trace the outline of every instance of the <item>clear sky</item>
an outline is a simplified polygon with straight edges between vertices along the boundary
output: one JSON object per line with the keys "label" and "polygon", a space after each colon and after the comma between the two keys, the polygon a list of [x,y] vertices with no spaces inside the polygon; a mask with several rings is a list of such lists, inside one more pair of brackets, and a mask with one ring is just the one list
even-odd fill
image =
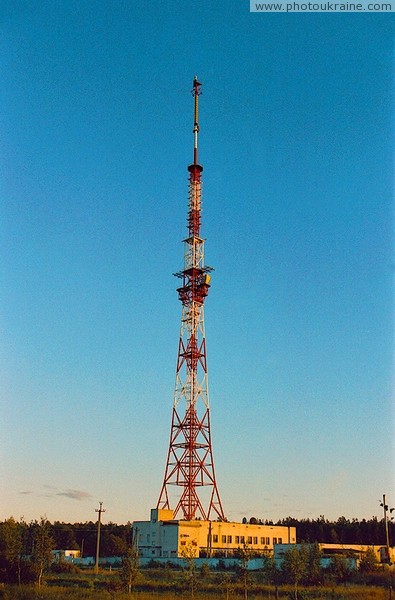
{"label": "clear sky", "polygon": [[104,519],[120,523],[148,517],[159,496],[168,448],[181,308],[172,274],[182,268],[187,206],[187,165],[192,161],[192,80],[195,74],[204,83],[200,106],[200,156],[204,169],[203,235],[206,239],[206,262],[215,268],[205,310],[213,444],[219,490],[227,518],[338,517],[381,517],[379,500],[384,492],[395,507],[393,377],[393,214],[394,14],[250,14],[247,0],[158,1],[12,0],[1,3],[0,44],[1,431],[0,517],[77,521],[94,520],[99,499],[107,510]]}

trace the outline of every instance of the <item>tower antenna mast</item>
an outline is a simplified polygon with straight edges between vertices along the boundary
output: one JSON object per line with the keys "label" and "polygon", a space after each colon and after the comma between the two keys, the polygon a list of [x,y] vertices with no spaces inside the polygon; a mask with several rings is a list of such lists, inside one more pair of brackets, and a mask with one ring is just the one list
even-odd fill
{"label": "tower antenna mast", "polygon": [[[194,138],[193,163],[188,166],[189,176],[189,198],[187,224],[188,236],[184,241],[184,269],[175,274],[181,281],[181,285],[177,290],[182,306],[182,313],[176,372],[176,377],[169,448],[164,479],[157,506],[158,509],[170,509],[169,487],[176,486],[180,487],[181,494],[174,512],[174,517],[181,513],[184,520],[200,519],[209,520],[214,512],[220,521],[225,518],[216,482],[211,438],[205,330],[204,323],[204,302],[210,287],[210,272],[214,269],[204,264],[204,239],[200,238],[201,215],[201,174],[204,168],[198,163],[199,100],[201,84],[195,76],[193,81],[194,113],[193,134]],[[201,493],[204,485],[210,489],[208,508],[204,508]]]}

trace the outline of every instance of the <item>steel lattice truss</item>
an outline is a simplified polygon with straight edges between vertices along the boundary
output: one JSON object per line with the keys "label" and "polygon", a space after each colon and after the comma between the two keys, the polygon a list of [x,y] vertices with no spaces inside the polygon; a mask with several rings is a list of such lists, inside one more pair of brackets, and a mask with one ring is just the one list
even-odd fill
{"label": "steel lattice truss", "polygon": [[[212,268],[204,265],[204,241],[200,236],[201,212],[201,173],[203,169],[198,163],[197,157],[198,111],[198,100],[200,84],[195,77],[193,93],[195,100],[194,147],[194,163],[188,167],[190,175],[189,184],[188,236],[184,241],[184,269],[175,275],[182,280],[182,285],[177,289],[182,306],[182,312],[170,440],[164,480],[157,507],[170,509],[169,486],[177,486],[181,488],[181,495],[173,514],[182,513],[183,519],[190,520],[198,517],[208,520],[214,512],[217,518],[225,519],[216,483],[211,440],[205,330],[204,325],[204,302],[210,287],[210,273]],[[208,509],[204,509],[199,494],[199,487],[211,486],[210,499]]]}

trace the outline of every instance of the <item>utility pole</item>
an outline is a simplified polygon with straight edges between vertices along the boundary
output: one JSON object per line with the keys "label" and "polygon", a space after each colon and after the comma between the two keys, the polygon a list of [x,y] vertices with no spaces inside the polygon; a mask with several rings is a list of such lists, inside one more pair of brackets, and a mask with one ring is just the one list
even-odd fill
{"label": "utility pole", "polygon": [[381,501],[379,505],[383,507],[384,515],[385,530],[386,538],[386,545],[387,559],[389,564],[391,563],[390,554],[390,543],[389,536],[388,515],[388,510],[390,510],[391,514],[394,510],[394,508],[389,509],[389,507],[387,503],[386,502],[386,496],[384,493],[382,503]]}
{"label": "utility pole", "polygon": [[208,558],[211,558],[212,556],[212,523],[210,519],[209,524],[207,540],[207,554]]}
{"label": "utility pole", "polygon": [[138,547],[138,535],[139,529],[136,527],[134,534],[132,528],[132,536],[131,545],[133,550],[136,554],[137,557],[139,552]]}
{"label": "utility pole", "polygon": [[95,571],[96,575],[98,573],[99,565],[100,539],[101,519],[101,514],[105,512],[105,509],[102,508],[103,502],[99,502],[99,509],[95,509],[95,512],[99,513],[98,514],[98,520],[97,537],[96,554]]}

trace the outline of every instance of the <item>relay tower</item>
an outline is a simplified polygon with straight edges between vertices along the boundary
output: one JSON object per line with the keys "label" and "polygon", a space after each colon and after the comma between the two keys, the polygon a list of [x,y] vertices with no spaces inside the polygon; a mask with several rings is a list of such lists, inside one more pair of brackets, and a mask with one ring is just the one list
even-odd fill
{"label": "relay tower", "polygon": [[[177,290],[182,306],[181,324],[176,372],[176,377],[169,448],[163,484],[158,502],[157,508],[170,509],[169,494],[169,486],[177,486],[180,490],[180,496],[174,512],[174,517],[181,513],[183,520],[192,520],[198,518],[209,521],[215,512],[215,518],[225,520],[216,482],[211,440],[205,331],[204,324],[204,302],[210,287],[210,273],[213,269],[204,264],[204,240],[200,236],[201,214],[201,175],[203,168],[198,161],[198,107],[201,84],[195,76],[192,92],[194,99],[194,143],[193,164],[188,166],[189,176],[189,199],[187,225],[188,229],[188,236],[184,241],[184,269],[175,274],[181,281],[181,285]],[[208,507],[205,511],[199,492],[204,485],[210,488]]]}

